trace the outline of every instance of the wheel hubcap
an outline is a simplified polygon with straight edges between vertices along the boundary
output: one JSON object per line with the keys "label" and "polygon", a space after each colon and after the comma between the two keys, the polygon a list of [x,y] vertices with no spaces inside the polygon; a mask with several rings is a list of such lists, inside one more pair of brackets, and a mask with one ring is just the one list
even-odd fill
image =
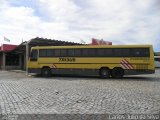
{"label": "wheel hubcap", "polygon": [[47,71],[44,72],[46,76],[48,73],[48,71]]}

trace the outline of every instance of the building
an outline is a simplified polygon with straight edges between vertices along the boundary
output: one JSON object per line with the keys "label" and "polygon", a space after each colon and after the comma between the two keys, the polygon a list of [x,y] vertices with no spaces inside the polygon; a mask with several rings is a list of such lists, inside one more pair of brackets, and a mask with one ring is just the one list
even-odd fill
{"label": "building", "polygon": [[28,41],[26,41],[24,42],[19,45],[15,45],[3,44],[0,48],[0,69],[4,70],[17,69],[25,70],[26,68],[26,64],[27,58],[25,57],[30,55],[29,54],[31,47],[36,46],[55,46],[72,45],[82,45],[82,44],[71,42],[62,41],[58,40],[47,39],[43,38],[37,38],[39,37],[32,39]]}
{"label": "building", "polygon": [[92,38],[91,46],[92,45],[112,45],[112,42],[103,40],[104,39],[98,39]]}
{"label": "building", "polygon": [[160,68],[160,52],[154,52],[155,67],[157,68]]}
{"label": "building", "polygon": [[15,69],[20,68],[20,56],[17,54],[12,53],[11,51],[15,49],[17,46],[18,45],[3,44],[0,48],[0,69]]}

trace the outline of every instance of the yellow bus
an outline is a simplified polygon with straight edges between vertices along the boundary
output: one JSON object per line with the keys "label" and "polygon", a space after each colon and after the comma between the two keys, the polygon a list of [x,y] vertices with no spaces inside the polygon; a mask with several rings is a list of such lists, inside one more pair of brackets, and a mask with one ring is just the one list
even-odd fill
{"label": "yellow bus", "polygon": [[90,75],[97,75],[103,78],[110,78],[108,77],[120,78],[126,75],[150,74],[151,74],[155,73],[154,56],[153,48],[152,45],[81,45],[79,46],[40,46],[32,47],[28,63],[28,72],[31,73],[35,73],[40,74],[45,77],[49,77],[53,74],[72,74],[81,75],[85,74]]}

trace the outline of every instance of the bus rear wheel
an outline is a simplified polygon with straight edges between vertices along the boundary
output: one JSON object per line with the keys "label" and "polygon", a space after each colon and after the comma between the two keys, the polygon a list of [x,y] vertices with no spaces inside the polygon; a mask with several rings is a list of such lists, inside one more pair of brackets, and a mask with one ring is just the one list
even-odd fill
{"label": "bus rear wheel", "polygon": [[110,76],[110,70],[107,68],[101,68],[99,72],[100,77],[103,78],[109,78]]}
{"label": "bus rear wheel", "polygon": [[111,73],[111,76],[114,78],[122,78],[124,75],[124,70],[121,68],[117,68],[119,67],[115,68],[114,68]]}
{"label": "bus rear wheel", "polygon": [[51,69],[47,67],[46,67],[42,69],[42,76],[45,77],[51,77]]}

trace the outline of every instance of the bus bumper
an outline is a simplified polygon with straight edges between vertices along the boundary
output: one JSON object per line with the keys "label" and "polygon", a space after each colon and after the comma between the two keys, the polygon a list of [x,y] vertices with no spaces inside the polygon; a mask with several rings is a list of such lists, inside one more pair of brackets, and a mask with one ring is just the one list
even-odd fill
{"label": "bus bumper", "polygon": [[133,75],[146,74],[154,74],[155,72],[155,70],[125,70],[124,73],[125,71],[125,75]]}
{"label": "bus bumper", "polygon": [[41,74],[41,69],[39,68],[28,68],[28,73],[32,73]]}

